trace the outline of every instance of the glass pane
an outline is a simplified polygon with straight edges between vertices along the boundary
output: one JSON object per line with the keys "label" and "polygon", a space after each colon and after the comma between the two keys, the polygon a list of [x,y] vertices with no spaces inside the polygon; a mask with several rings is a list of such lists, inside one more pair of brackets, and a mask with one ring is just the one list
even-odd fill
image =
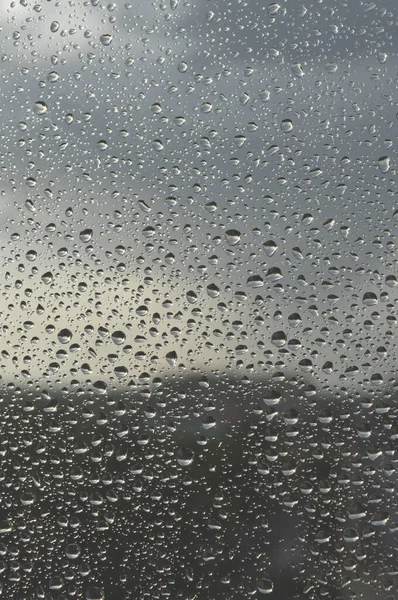
{"label": "glass pane", "polygon": [[396,489],[397,391],[397,257],[396,148],[397,116],[397,6],[395,1],[285,0],[269,4],[254,0],[171,0],[130,2],[24,0],[1,3],[1,275],[0,582],[3,598],[60,600],[233,599],[268,596],[274,599],[396,599],[398,510]]}

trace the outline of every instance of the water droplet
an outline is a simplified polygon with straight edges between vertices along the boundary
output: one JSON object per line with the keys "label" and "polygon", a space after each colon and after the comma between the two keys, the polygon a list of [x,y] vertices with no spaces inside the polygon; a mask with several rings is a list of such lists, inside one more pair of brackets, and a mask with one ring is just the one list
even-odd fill
{"label": "water droplet", "polygon": [[243,106],[244,106],[249,102],[250,98],[249,94],[247,92],[243,92],[239,97],[240,104]]}
{"label": "water droplet", "polygon": [[47,104],[43,101],[38,101],[34,103],[33,109],[35,113],[35,114],[40,116],[45,114],[48,112],[48,108]]}
{"label": "water droplet", "polygon": [[378,159],[378,165],[381,172],[381,173],[386,174],[390,169],[390,157],[388,156],[383,156]]}
{"label": "water droplet", "polygon": [[261,90],[259,93],[260,100],[263,102],[268,102],[271,94],[270,95],[270,91],[266,90]]}
{"label": "water droplet", "polygon": [[155,151],[159,152],[163,150],[163,144],[161,140],[157,139],[152,142],[152,146]]}
{"label": "water droplet", "polygon": [[103,591],[98,587],[94,586],[90,587],[89,587],[85,594],[85,600],[105,600],[105,596]]}
{"label": "water droplet", "polygon": [[386,63],[388,58],[388,54],[384,52],[378,52],[377,57],[377,59],[380,64],[384,64]]}
{"label": "water droplet", "polygon": [[93,233],[93,230],[91,229],[86,229],[82,231],[81,231],[79,235],[80,240],[85,243],[87,243],[91,241]]}
{"label": "water droplet", "polygon": [[176,352],[175,351],[171,351],[166,354],[166,359],[169,364],[173,367],[174,367],[177,365],[177,361],[178,357]]}
{"label": "water droplet", "polygon": [[284,346],[286,344],[287,340],[286,334],[282,331],[278,331],[271,335],[271,341],[273,345],[279,348]]}
{"label": "water droplet", "polygon": [[329,62],[325,64],[325,70],[329,73],[331,74],[336,72],[338,68],[338,65],[334,62]]}
{"label": "water droplet", "polygon": [[292,131],[293,127],[293,122],[289,119],[284,119],[281,123],[281,129],[284,133],[288,133]]}
{"label": "water droplet", "polygon": [[363,296],[363,297],[362,301],[364,305],[369,306],[373,306],[378,304],[378,300],[377,295],[373,292],[366,292]]}
{"label": "water droplet", "polygon": [[65,328],[61,330],[60,330],[57,337],[58,337],[58,339],[61,344],[65,344],[69,343],[72,338],[72,333],[69,329]]}
{"label": "water droplet", "polygon": [[202,425],[205,430],[208,430],[215,427],[217,423],[216,424],[216,420],[211,416],[209,415],[205,417],[202,422]]}
{"label": "water droplet", "polygon": [[198,300],[197,295],[193,290],[189,290],[186,294],[186,297],[189,303],[191,304],[195,304]]}
{"label": "water droplet", "polygon": [[114,331],[111,336],[112,341],[117,345],[121,345],[125,343],[126,337],[125,333],[121,331]]}
{"label": "water droplet", "polygon": [[186,447],[182,447],[177,451],[177,455],[176,456],[178,464],[185,467],[191,465],[193,462],[194,457],[194,453],[191,449]]}
{"label": "water droplet", "polygon": [[300,78],[304,77],[304,72],[301,63],[296,63],[291,66],[291,70],[294,76]]}
{"label": "water droplet", "polygon": [[59,79],[59,74],[55,71],[51,71],[47,76],[47,81],[50,83],[54,83],[58,81]]}
{"label": "water droplet", "polygon": [[178,67],[177,68],[180,73],[184,73],[188,70],[188,66],[186,62],[185,61],[181,61],[178,65]]}
{"label": "water droplet", "polygon": [[112,36],[109,34],[102,34],[100,37],[100,41],[102,45],[107,46],[109,46],[112,42]]}
{"label": "water droplet", "polygon": [[35,261],[37,257],[37,252],[33,250],[29,250],[26,254],[26,259],[31,262]]}
{"label": "water droplet", "polygon": [[267,406],[275,406],[279,404],[282,398],[281,393],[276,390],[271,390],[266,393],[263,400],[264,402]]}
{"label": "water droplet", "polygon": [[270,241],[264,242],[263,247],[266,254],[270,257],[274,255],[277,250],[277,244],[272,240],[268,240]]}
{"label": "water droplet", "polygon": [[212,111],[212,104],[209,102],[203,102],[200,109],[202,113],[206,114]]}
{"label": "water droplet", "polygon": [[217,285],[213,283],[207,286],[207,292],[209,296],[209,297],[214,298],[218,297],[220,295],[220,291]]}
{"label": "water droplet", "polygon": [[264,594],[270,594],[273,592],[274,586],[273,582],[269,579],[262,579],[258,581],[257,582],[257,589],[259,593]]}
{"label": "water droplet", "polygon": [[229,245],[233,246],[239,243],[239,242],[241,238],[241,234],[238,230],[234,229],[233,229],[226,231],[225,235],[226,241],[227,241]]}
{"label": "water droplet", "polygon": [[240,148],[243,146],[246,141],[246,137],[243,135],[238,135],[234,137],[234,142],[237,147]]}
{"label": "water droplet", "polygon": [[72,560],[73,560],[77,559],[80,555],[81,553],[81,549],[78,543],[72,543],[67,545],[65,549],[65,553],[66,557]]}

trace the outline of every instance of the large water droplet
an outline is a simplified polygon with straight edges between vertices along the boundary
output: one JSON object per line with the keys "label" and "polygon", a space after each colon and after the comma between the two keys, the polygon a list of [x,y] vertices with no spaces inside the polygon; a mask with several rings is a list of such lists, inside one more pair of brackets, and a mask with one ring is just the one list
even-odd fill
{"label": "large water droplet", "polygon": [[69,329],[65,328],[61,330],[60,330],[58,334],[58,339],[61,344],[65,344],[69,343],[72,338],[72,333]]}
{"label": "large water droplet", "polygon": [[43,101],[38,101],[34,103],[33,109],[36,115],[42,116],[48,112],[48,108],[47,104]]}
{"label": "large water droplet", "polygon": [[194,453],[192,449],[185,447],[181,447],[177,452],[177,456],[176,454],[178,464],[185,467],[190,465],[193,461],[194,457]]}
{"label": "large water droplet", "polygon": [[112,35],[108,34],[102,34],[100,37],[100,41],[102,45],[107,46],[109,46],[112,42]]}

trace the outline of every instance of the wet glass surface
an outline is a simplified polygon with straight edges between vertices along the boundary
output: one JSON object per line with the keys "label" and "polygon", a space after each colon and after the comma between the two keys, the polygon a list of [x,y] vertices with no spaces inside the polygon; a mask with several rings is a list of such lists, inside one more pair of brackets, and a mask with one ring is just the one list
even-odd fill
{"label": "wet glass surface", "polygon": [[396,599],[398,514],[397,483],[398,396],[396,372],[397,352],[397,42],[398,8],[395,1],[287,0],[269,4],[254,0],[169,0],[162,2],[23,1],[0,4],[1,48],[0,270],[2,285],[0,312],[0,590],[6,599],[161,600],[225,600],[267,596],[275,600]]}

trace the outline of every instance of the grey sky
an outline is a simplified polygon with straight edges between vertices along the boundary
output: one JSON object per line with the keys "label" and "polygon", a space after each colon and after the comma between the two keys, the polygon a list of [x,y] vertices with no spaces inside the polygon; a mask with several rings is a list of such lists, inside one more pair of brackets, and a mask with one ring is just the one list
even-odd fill
{"label": "grey sky", "polygon": [[[337,386],[348,367],[358,367],[358,373],[343,385],[372,387],[371,376],[381,373],[386,383],[395,371],[396,347],[388,318],[396,299],[395,289],[384,282],[396,272],[395,223],[396,125],[396,7],[392,1],[372,8],[372,3],[313,2],[303,5],[290,1],[267,7],[259,2],[206,2],[153,5],[147,3],[127,5],[65,3],[1,7],[4,37],[2,71],[2,131],[3,270],[10,273],[10,287],[3,295],[4,340],[21,356],[30,353],[32,336],[39,338],[27,377],[69,381],[70,370],[90,361],[94,378],[112,380],[114,367],[105,357],[116,349],[106,337],[95,358],[87,354],[91,344],[83,330],[88,325],[127,330],[133,354],[119,354],[116,364],[129,367],[129,378],[149,369],[174,372],[165,355],[174,350],[186,368],[235,369],[239,359],[259,373],[282,369],[293,370],[316,349],[319,355],[311,357],[315,384]],[[55,333],[69,326],[82,351],[64,361],[55,375],[47,371],[59,348]],[[302,345],[282,357],[271,341],[272,335],[281,331]],[[151,318],[141,325],[135,310],[149,300],[148,314],[160,313],[159,337],[150,337]],[[20,378],[21,362],[4,361],[4,379]],[[17,278],[33,290],[26,309],[18,307],[25,296],[14,289]],[[268,269],[281,269],[283,290],[276,288]],[[241,233],[240,243],[231,247],[225,237],[231,229]],[[376,310],[381,314],[370,335],[364,324]],[[365,292],[377,294],[377,307],[362,304]],[[92,242],[85,244],[78,236],[84,229],[93,229]],[[55,276],[53,290],[40,279],[49,270]],[[39,254],[33,265],[24,258],[28,247]],[[36,101],[46,102],[48,113],[35,115]],[[378,158],[390,156],[389,172],[383,173]],[[33,323],[24,340],[18,329],[29,319]],[[270,241],[278,247],[273,256],[268,256],[263,244]],[[262,288],[248,286],[250,276],[262,278]],[[198,303],[190,306],[185,295],[196,290]],[[218,297],[210,298],[207,287],[214,283],[219,289]],[[302,321],[294,328],[287,316],[299,313]],[[88,291],[74,296],[81,281],[87,282]],[[100,35],[111,34],[111,45],[102,45]],[[48,334],[43,328],[55,320],[55,332]],[[191,316],[191,309],[200,306],[204,316]],[[328,360],[333,362],[332,374],[321,368]],[[42,316],[35,313],[38,302],[47,308]],[[131,358],[141,350],[147,354],[143,361]],[[62,247],[69,251],[65,259],[57,254]],[[13,232],[19,232],[20,240],[9,242]],[[259,293],[264,300],[261,306],[253,301]],[[219,302],[225,303],[227,313],[219,311]],[[147,339],[133,342],[138,333]],[[23,262],[25,273],[15,270]],[[383,304],[380,293],[389,293]],[[242,320],[241,330],[232,322]],[[55,231],[44,229],[54,222]],[[32,266],[39,270],[29,278]],[[81,317],[90,305],[91,314]],[[28,199],[35,212],[25,206]]]}

